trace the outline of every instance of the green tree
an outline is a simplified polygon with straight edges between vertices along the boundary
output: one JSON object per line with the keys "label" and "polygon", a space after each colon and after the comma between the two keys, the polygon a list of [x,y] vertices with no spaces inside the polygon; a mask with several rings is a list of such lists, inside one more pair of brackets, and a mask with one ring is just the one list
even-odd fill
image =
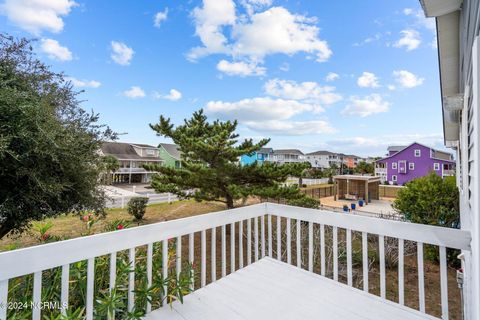
{"label": "green tree", "polygon": [[363,174],[373,174],[374,172],[374,165],[370,163],[364,162],[366,161],[360,161],[354,169],[355,174],[356,173]]}
{"label": "green tree", "polygon": [[298,163],[292,163],[284,164],[284,166],[287,166],[289,171],[292,176],[298,178],[298,187],[302,187],[303,185],[303,179],[307,176],[309,168],[310,170],[312,165],[308,162],[300,162]]}
{"label": "green tree", "polygon": [[[255,163],[244,166],[240,165],[238,160],[242,155],[253,154],[268,143],[270,139],[264,139],[254,144],[250,138],[239,143],[238,139],[239,135],[235,133],[238,121],[230,121],[222,122],[217,120],[212,123],[207,122],[207,118],[201,110],[194,113],[191,119],[185,120],[184,124],[174,127],[170,120],[161,116],[159,123],[150,125],[157,135],[171,138],[175,144],[179,145],[181,153],[181,168],[173,168],[155,165],[150,165],[145,167],[160,173],[152,178],[152,187],[159,192],[171,192],[182,198],[193,198],[199,201],[219,201],[225,203],[228,209],[233,208],[235,200],[247,197],[251,195],[260,195],[264,189],[274,189],[280,192],[285,189],[279,185],[284,182],[290,173],[290,166],[281,166],[267,162],[262,164]],[[297,197],[300,191],[296,187],[293,192]]]}
{"label": "green tree", "polygon": [[427,175],[408,182],[399,192],[393,204],[394,209],[403,214],[407,220],[412,222],[447,227],[458,228],[460,216],[459,211],[459,194],[456,186],[455,177],[446,177],[443,179],[435,173],[432,172]]}
{"label": "green tree", "polygon": [[78,94],[64,78],[63,74],[54,73],[33,55],[31,41],[24,39],[17,39],[0,33],[0,164],[0,239],[11,232],[19,232],[25,229],[31,221],[54,216],[62,213],[86,209],[92,209],[102,213],[105,201],[103,194],[98,188],[101,161],[98,151],[103,140],[114,138],[114,134],[109,129],[97,124],[98,115],[85,112],[80,106],[80,102],[77,98]]}
{"label": "green tree", "polygon": [[115,157],[111,155],[107,155],[103,157],[102,158],[102,162],[104,173],[106,177],[106,179],[104,179],[106,184],[111,184],[113,181],[113,176],[116,171],[120,168],[120,164],[119,160]]}

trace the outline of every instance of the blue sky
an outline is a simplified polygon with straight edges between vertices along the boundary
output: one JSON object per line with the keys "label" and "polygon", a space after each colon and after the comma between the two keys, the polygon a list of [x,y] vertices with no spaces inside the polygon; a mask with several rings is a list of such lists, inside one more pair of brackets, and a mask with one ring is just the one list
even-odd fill
{"label": "blue sky", "polygon": [[241,0],[168,1],[18,0],[2,0],[0,7],[0,29],[12,35],[39,39],[34,46],[41,59],[58,71],[64,71],[79,90],[83,90],[84,107],[100,113],[101,121],[122,134],[120,141],[156,144],[166,139],[155,135],[148,125],[157,121],[160,114],[171,118],[174,123],[180,123],[194,111],[203,108],[211,119],[238,119],[241,137],[258,139],[270,136],[272,148],[297,148],[306,152],[324,149],[362,155],[383,155],[388,144],[406,144],[415,141],[442,148],[442,124],[434,21],[424,18],[418,0],[319,1]]}

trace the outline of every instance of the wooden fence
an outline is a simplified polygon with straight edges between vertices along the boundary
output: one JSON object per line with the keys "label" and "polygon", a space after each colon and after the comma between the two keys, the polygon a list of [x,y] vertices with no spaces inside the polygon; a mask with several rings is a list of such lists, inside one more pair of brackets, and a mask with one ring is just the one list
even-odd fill
{"label": "wooden fence", "polygon": [[[334,196],[334,185],[323,185],[325,186],[320,186],[312,188],[302,188],[301,191],[308,196],[314,198],[318,199],[327,197]],[[383,185],[379,185],[379,196],[381,197],[396,198],[399,190],[403,189],[403,186]]]}
{"label": "wooden fence", "polygon": [[314,198],[318,198],[316,199],[322,198],[329,197],[334,195],[334,186],[332,185],[323,185],[325,186],[320,186],[312,188],[302,188],[301,191],[302,192],[308,196]]}
{"label": "wooden fence", "polygon": [[400,190],[404,187],[403,186],[385,185],[380,185],[379,188],[379,196],[382,197],[396,198],[399,190]]}

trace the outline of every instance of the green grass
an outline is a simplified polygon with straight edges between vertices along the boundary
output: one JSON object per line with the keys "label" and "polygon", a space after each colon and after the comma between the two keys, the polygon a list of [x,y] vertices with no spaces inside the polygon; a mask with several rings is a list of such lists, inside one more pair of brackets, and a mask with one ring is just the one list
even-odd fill
{"label": "green grass", "polygon": [[[143,220],[139,223],[135,222],[132,216],[128,214],[127,209],[116,208],[107,210],[107,216],[103,219],[98,219],[93,225],[91,232],[94,234],[103,232],[105,228],[113,221],[118,220],[125,220],[130,222],[130,227],[165,221],[217,211],[224,210],[225,206],[223,204],[215,202],[197,202],[193,200],[186,200],[170,203],[162,203],[149,205]],[[86,223],[80,220],[79,215],[67,214],[53,218],[49,218],[40,222],[41,224],[50,222],[54,225],[48,232],[50,236],[61,239],[69,239],[84,236],[87,232]],[[41,244],[39,232],[33,227],[20,235],[8,236],[0,240],[0,251],[4,251]]]}

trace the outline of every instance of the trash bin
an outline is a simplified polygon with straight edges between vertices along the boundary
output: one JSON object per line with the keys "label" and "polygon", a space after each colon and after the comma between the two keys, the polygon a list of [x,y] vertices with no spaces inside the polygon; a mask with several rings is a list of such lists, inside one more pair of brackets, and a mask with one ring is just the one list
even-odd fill
{"label": "trash bin", "polygon": [[364,201],[363,200],[359,200],[358,203],[360,207],[363,207],[364,203]]}
{"label": "trash bin", "polygon": [[346,212],[348,212],[349,209],[347,205],[344,205],[343,207],[343,211]]}
{"label": "trash bin", "polygon": [[355,210],[356,206],[356,204],[355,203],[351,203],[351,209],[354,210]]}

